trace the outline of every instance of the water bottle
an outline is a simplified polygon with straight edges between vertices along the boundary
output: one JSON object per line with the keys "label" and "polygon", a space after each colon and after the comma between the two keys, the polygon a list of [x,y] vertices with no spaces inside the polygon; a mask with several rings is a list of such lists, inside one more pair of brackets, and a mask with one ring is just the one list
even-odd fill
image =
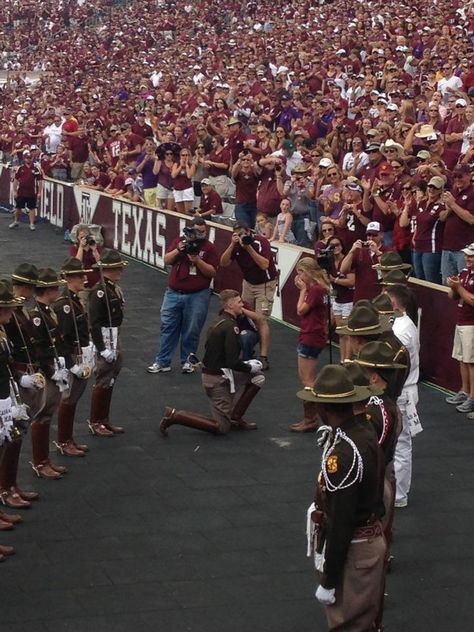
{"label": "water bottle", "polygon": [[64,233],[64,241],[71,241],[70,236],[70,230],[68,229],[66,229]]}

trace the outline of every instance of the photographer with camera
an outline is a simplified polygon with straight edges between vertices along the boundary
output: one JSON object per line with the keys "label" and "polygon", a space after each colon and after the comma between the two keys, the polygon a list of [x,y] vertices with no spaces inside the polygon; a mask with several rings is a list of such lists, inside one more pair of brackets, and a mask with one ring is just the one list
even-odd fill
{"label": "photographer with camera", "polygon": [[168,282],[161,309],[160,344],[155,360],[147,369],[150,374],[171,372],[171,359],[181,339],[180,358],[183,373],[193,373],[194,369],[188,361],[189,354],[197,351],[201,331],[206,319],[209,305],[211,280],[215,277],[219,262],[216,248],[207,238],[207,226],[204,219],[198,218],[192,220],[184,230],[183,235],[176,238],[170,245],[164,258],[165,265],[171,266]]}
{"label": "photographer with camera", "polygon": [[346,275],[351,272],[355,272],[354,297],[354,303],[361,299],[374,299],[380,292],[379,278],[377,272],[374,268],[379,262],[379,260],[384,251],[383,240],[383,232],[379,222],[372,221],[367,224],[366,234],[367,240],[363,241],[359,239],[355,241],[350,250],[342,262],[339,269],[342,274]]}
{"label": "photographer with camera", "polygon": [[81,301],[85,301],[90,290],[100,279],[100,274],[98,270],[91,267],[99,261],[102,250],[101,246],[97,243],[91,232],[90,228],[85,224],[79,224],[76,230],[77,240],[76,244],[72,245],[69,250],[69,254],[80,261],[88,272],[86,273],[87,279],[84,290],[80,292]]}
{"label": "photographer with camera", "polygon": [[231,243],[221,256],[220,263],[221,267],[228,267],[234,260],[238,264],[244,277],[242,289],[242,299],[251,306],[251,309],[264,316],[265,320],[260,331],[260,360],[263,366],[263,370],[269,370],[268,355],[270,336],[270,330],[266,319],[271,315],[273,301],[277,283],[277,273],[269,240],[256,234],[243,222],[235,222]]}

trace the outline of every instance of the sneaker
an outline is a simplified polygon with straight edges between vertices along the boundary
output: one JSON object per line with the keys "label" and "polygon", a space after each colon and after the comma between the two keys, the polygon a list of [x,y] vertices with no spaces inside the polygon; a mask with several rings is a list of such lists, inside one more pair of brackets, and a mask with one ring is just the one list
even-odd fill
{"label": "sneaker", "polygon": [[194,367],[189,362],[185,362],[182,366],[181,372],[184,374],[189,374],[194,373]]}
{"label": "sneaker", "polygon": [[449,396],[445,399],[446,403],[453,405],[458,405],[464,403],[468,398],[468,394],[462,391],[459,392],[453,395]]}
{"label": "sneaker", "polygon": [[35,231],[36,229],[35,225],[34,224],[30,224],[30,227],[29,227],[31,231]]}
{"label": "sneaker", "polygon": [[9,223],[9,229],[11,229],[19,227],[19,221],[18,223],[15,219],[10,225]]}
{"label": "sneaker", "polygon": [[468,398],[464,401],[464,402],[457,406],[456,405],[456,410],[461,413],[470,413],[474,411],[474,399]]}
{"label": "sneaker", "polygon": [[166,367],[161,366],[159,363],[155,362],[152,365],[147,367],[147,372],[155,374],[156,373],[164,373],[172,371],[170,366]]}
{"label": "sneaker", "polygon": [[265,356],[261,356],[257,359],[262,363],[262,371],[266,371],[270,369],[270,364],[269,366],[268,358]]}
{"label": "sneaker", "polygon": [[472,413],[467,414],[467,419],[472,420],[474,420],[474,412],[470,412]]}
{"label": "sneaker", "polygon": [[397,508],[404,508],[408,506],[408,502],[407,498],[403,498],[405,499],[395,500],[394,506]]}

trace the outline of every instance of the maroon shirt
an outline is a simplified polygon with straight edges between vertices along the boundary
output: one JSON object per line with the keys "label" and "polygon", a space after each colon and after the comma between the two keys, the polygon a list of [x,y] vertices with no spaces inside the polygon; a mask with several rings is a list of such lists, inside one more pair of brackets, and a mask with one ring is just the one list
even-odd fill
{"label": "maroon shirt", "polygon": [[18,181],[17,197],[28,197],[32,198],[36,197],[36,188],[37,182],[41,179],[40,172],[34,166],[28,167],[24,164],[18,168],[14,178]]}
{"label": "maroon shirt", "polygon": [[[373,299],[380,293],[381,289],[377,272],[371,267],[378,263],[378,258],[372,253],[368,247],[363,247],[355,251],[353,258],[353,270],[355,274],[354,303],[361,299]],[[383,247],[379,247],[379,250],[384,251]]]}
{"label": "maroon shirt", "polygon": [[[380,223],[383,231],[391,231],[393,228],[396,216],[392,213],[385,214],[381,211],[374,197],[373,201],[373,205],[371,221],[375,221]],[[395,202],[400,196],[400,189],[395,184],[381,192],[380,196],[384,203],[391,202]]]}
{"label": "maroon shirt", "polygon": [[[366,235],[367,227],[358,218],[354,212],[347,212],[345,215],[345,224],[342,219],[344,215],[340,214],[340,221],[341,223],[337,230],[337,234],[342,241],[345,251],[348,252],[354,243],[359,239],[363,241],[366,239]],[[361,201],[359,204],[353,206],[357,207],[363,215],[371,220],[371,211],[367,213],[363,211],[363,205]]]}
{"label": "maroon shirt", "polygon": [[82,163],[86,162],[89,156],[89,147],[87,138],[75,137],[71,137],[69,141],[69,145],[71,152],[71,162]]}
{"label": "maroon shirt", "polygon": [[305,345],[318,348],[324,347],[327,341],[328,321],[328,294],[326,289],[318,284],[313,284],[308,290],[305,296],[305,303],[310,306],[310,310],[304,315],[300,317],[300,325],[299,342]]}
{"label": "maroon shirt", "polygon": [[257,235],[253,235],[253,242],[251,246],[258,254],[266,258],[269,262],[269,266],[267,270],[262,270],[255,262],[247,251],[239,245],[232,251],[231,259],[236,261],[241,269],[244,279],[249,283],[253,285],[259,285],[275,279],[277,275],[273,255],[271,249],[270,242],[265,238]]}
{"label": "maroon shirt", "polygon": [[203,192],[200,199],[200,208],[202,212],[207,212],[212,210],[214,214],[223,214],[222,200],[219,194],[215,191],[211,189],[206,196]]}
{"label": "maroon shirt", "polygon": [[187,175],[186,168],[182,168],[178,173],[178,175],[172,179],[173,185],[173,189],[177,191],[183,191],[192,187],[192,181]]}
{"label": "maroon shirt", "polygon": [[[459,217],[454,211],[451,211],[446,219],[442,246],[443,250],[455,251],[459,251],[468,244],[474,242],[474,224],[470,225]],[[462,191],[452,191],[456,204],[474,215],[474,185],[472,184]]]}
{"label": "maroon shirt", "polygon": [[[95,264],[96,260],[91,249],[83,250],[82,264],[84,269],[89,269],[93,271],[86,273],[87,281],[85,285],[86,288],[91,288],[100,281],[100,274],[99,270],[91,268]],[[69,252],[70,256],[76,257],[78,250],[78,245],[74,245],[70,247]],[[102,249],[98,246],[97,249],[100,255]]]}
{"label": "maroon shirt", "polygon": [[[345,286],[339,285],[341,284],[332,283],[332,287],[335,293],[335,301],[339,304],[345,304],[353,302],[354,296],[354,287]],[[331,275],[338,279],[345,279],[346,275],[340,272],[340,266],[343,259],[338,263],[333,259],[332,266]]]}
{"label": "maroon shirt", "polygon": [[255,205],[257,198],[257,188],[259,181],[259,177],[252,171],[245,173],[241,170],[234,179],[236,186],[236,204],[242,204],[251,203]]}
{"label": "maroon shirt", "polygon": [[274,171],[263,168],[260,177],[260,184],[258,189],[257,206],[258,211],[269,217],[276,217],[280,211],[280,205],[282,198],[278,191],[276,181],[276,175]]}
{"label": "maroon shirt", "polygon": [[[212,279],[203,275],[197,267],[191,263],[186,254],[182,253],[178,257],[173,264],[169,275],[168,282],[169,288],[176,291],[187,293],[193,293],[201,291],[209,287]],[[217,270],[219,262],[219,258],[215,246],[206,239],[201,242],[201,249],[199,254],[202,259]],[[171,244],[167,251],[170,252],[177,248],[182,238],[178,237]]]}
{"label": "maroon shirt", "polygon": [[440,213],[445,210],[444,204],[438,201],[433,204],[426,202],[418,206],[416,213],[416,228],[414,240],[414,249],[419,252],[426,253],[441,253],[442,245],[444,226],[444,222],[441,222],[439,218]]}
{"label": "maroon shirt", "polygon": [[228,165],[224,168],[215,167],[214,165],[208,167],[208,171],[209,175],[213,177],[217,177],[223,175],[228,175],[228,171],[230,164],[231,160],[231,156],[229,151],[224,148],[217,154],[214,150],[208,155],[207,159],[212,162],[225,164]]}
{"label": "maroon shirt", "polygon": [[[474,307],[469,305],[460,298],[457,308],[457,325],[474,325]],[[474,294],[474,270],[470,269],[463,269],[459,276],[462,287],[471,294]]]}

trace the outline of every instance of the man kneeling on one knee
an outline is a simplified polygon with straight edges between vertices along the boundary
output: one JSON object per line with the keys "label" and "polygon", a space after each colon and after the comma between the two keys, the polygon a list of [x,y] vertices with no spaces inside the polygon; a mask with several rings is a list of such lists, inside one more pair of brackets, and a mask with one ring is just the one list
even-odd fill
{"label": "man kneeling on one knee", "polygon": [[223,290],[219,296],[221,307],[220,313],[211,324],[207,332],[202,372],[202,384],[210,401],[212,418],[190,412],[167,407],[160,424],[160,431],[165,436],[170,425],[177,424],[217,434],[225,434],[232,428],[236,429],[251,430],[256,429],[256,424],[245,421],[243,417],[250,404],[265,382],[261,362],[257,360],[242,361],[239,339],[239,331],[236,320],[238,316],[242,314],[243,304],[240,294],[234,290]]}

